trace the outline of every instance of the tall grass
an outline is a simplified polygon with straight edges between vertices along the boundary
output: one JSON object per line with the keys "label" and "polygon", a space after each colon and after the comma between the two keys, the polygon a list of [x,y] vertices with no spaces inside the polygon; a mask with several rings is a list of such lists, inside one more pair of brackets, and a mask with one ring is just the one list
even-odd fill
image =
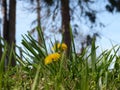
{"label": "tall grass", "polygon": [[[118,54],[120,46],[116,46],[109,50],[106,50],[102,52],[99,56],[95,55],[97,54],[96,50],[97,48],[95,44],[95,41],[93,40],[91,47],[86,47],[83,52],[79,55],[75,53],[75,49],[74,44],[72,45],[73,51],[71,51],[70,58],[67,57],[66,52],[62,52],[59,60],[55,62],[53,62],[47,65],[44,64],[44,59],[49,55],[46,46],[45,41],[40,29],[38,28],[37,27],[40,37],[42,37],[42,42],[41,44],[36,41],[29,33],[23,37],[22,43],[24,47],[24,49],[22,49],[22,59],[19,55],[15,54],[16,56],[16,60],[18,63],[16,67],[11,67],[9,70],[3,71],[5,57],[6,55],[6,45],[4,51],[2,58],[0,62],[0,90],[119,90],[120,88],[120,57]],[[114,67],[110,69],[111,65],[114,65]],[[87,50],[91,48],[91,51]]]}

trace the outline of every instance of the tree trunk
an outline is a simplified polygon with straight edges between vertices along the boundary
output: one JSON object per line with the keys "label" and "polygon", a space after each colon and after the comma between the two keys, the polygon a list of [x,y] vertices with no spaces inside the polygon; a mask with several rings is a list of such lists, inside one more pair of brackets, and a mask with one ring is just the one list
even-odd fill
{"label": "tree trunk", "polygon": [[63,41],[67,46],[68,47],[67,54],[69,55],[71,47],[71,42],[70,29],[70,15],[69,10],[70,12],[69,4],[69,0],[61,0],[61,8],[62,22],[62,27],[63,37]]}
{"label": "tree trunk", "polygon": [[[9,31],[8,28],[9,30],[8,24],[8,20],[7,16],[8,18],[7,11],[8,13],[7,8],[7,0],[2,0],[2,7],[3,21],[3,37],[8,43],[9,39]],[[6,59],[7,60],[7,56]],[[7,62],[8,61],[6,61],[6,62]]]}
{"label": "tree trunk", "polygon": [[[2,57],[2,47],[1,38],[0,40],[0,61]],[[0,31],[0,38],[1,36],[1,29]]]}
{"label": "tree trunk", "polygon": [[7,0],[2,0],[2,5],[3,17],[3,37],[8,43],[9,39],[8,34],[9,36],[8,24],[7,11]]}
{"label": "tree trunk", "polygon": [[[16,42],[15,41],[16,27],[15,28],[16,24],[15,26],[16,22],[16,0],[9,0],[9,4],[6,3],[8,3],[7,0],[2,0],[2,4],[3,16],[3,21],[4,19],[3,24],[3,37],[6,41],[10,47],[9,49],[8,47],[8,55],[10,50],[11,50],[12,44],[14,44],[13,48],[15,52],[15,44]],[[15,66],[16,64],[15,58],[14,58],[12,54],[11,66]],[[9,60],[7,55],[6,60],[6,64],[7,66],[9,61],[7,60]],[[9,5],[9,8],[7,8],[7,5]]]}
{"label": "tree trunk", "polygon": [[[16,24],[16,0],[10,0],[9,3],[10,4],[9,9],[9,41],[8,42],[11,48],[13,43],[14,47],[13,45],[14,52],[15,50],[15,43],[16,43],[15,39],[16,31],[16,26],[15,28]],[[14,57],[12,57],[11,65],[14,66],[16,65],[16,62]]]}
{"label": "tree trunk", "polygon": [[[37,6],[37,23],[39,28],[41,29],[41,25],[40,16],[41,7],[40,6],[40,0],[36,0]],[[40,45],[42,42],[41,38],[40,38],[38,34],[38,41]]]}

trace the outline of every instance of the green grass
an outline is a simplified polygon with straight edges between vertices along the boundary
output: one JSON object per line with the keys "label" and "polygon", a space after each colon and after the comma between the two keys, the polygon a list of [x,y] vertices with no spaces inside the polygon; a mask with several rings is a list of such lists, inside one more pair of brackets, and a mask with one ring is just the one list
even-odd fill
{"label": "green grass", "polygon": [[[9,65],[9,69],[5,70],[4,69],[4,65],[6,54],[7,45],[4,46],[4,50],[1,61],[0,62],[0,90],[119,90],[120,88],[120,57],[118,54],[120,50],[119,51],[120,46],[114,46],[112,49],[103,51],[98,57],[96,54],[96,48],[94,40],[91,47],[86,47],[84,51],[80,54],[79,55],[74,52],[75,48],[73,43],[72,49],[73,47],[73,51],[71,51],[70,58],[67,58],[65,51],[61,54],[61,58],[57,61],[47,65],[44,64],[44,60],[48,53],[45,42],[44,38],[42,38],[42,44],[40,44],[29,34],[24,36],[23,37],[22,43],[24,47],[22,50],[22,59],[19,55],[15,54],[16,60],[19,63],[14,67],[10,67]],[[114,68],[110,69],[110,64],[114,64]],[[40,29],[39,31],[39,35],[41,35]],[[91,51],[87,50],[91,48]],[[9,59],[11,56],[10,54]]]}

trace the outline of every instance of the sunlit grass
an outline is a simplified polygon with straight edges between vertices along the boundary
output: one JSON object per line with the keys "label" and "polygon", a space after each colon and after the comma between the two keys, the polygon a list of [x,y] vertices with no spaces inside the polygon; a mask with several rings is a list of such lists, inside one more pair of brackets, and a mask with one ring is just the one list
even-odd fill
{"label": "sunlit grass", "polygon": [[[22,43],[24,47],[24,49],[22,49],[23,57],[23,58],[16,54],[16,60],[18,63],[16,67],[9,67],[9,69],[5,70],[4,71],[4,66],[6,54],[6,47],[7,45],[4,46],[4,50],[1,61],[0,62],[0,90],[119,90],[120,88],[120,56],[118,55],[120,46],[116,46],[109,50],[106,50],[102,52],[99,56],[96,55],[96,51],[97,47],[95,46],[95,42],[93,39],[92,46],[90,47],[86,47],[83,52],[79,55],[75,53],[75,48],[73,43],[72,45],[73,51],[69,54],[72,55],[68,58],[66,54],[66,51],[60,50],[61,51],[57,50],[59,52],[51,52],[50,55],[54,54],[55,53],[59,53],[58,57],[56,58],[59,60],[54,61],[54,55],[52,57],[52,62],[48,64],[45,64],[45,57],[46,59],[48,55],[49,56],[46,46],[44,38],[42,38],[42,44],[40,44],[29,34],[24,36],[23,37]],[[111,69],[109,68],[112,63],[115,66]],[[40,30],[38,30],[40,36],[43,37]],[[91,48],[91,51],[87,50]]]}

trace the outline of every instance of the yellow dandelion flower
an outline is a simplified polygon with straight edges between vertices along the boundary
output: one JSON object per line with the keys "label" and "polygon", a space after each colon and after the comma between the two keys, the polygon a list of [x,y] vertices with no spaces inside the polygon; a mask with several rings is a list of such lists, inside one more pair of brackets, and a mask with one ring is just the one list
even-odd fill
{"label": "yellow dandelion flower", "polygon": [[55,53],[51,55],[53,61],[57,61],[60,57],[60,54],[59,53]]}
{"label": "yellow dandelion flower", "polygon": [[59,42],[58,44],[53,46],[52,50],[58,50],[56,49],[61,50],[67,50],[67,45],[64,43],[60,44]]}
{"label": "yellow dandelion flower", "polygon": [[45,65],[52,63],[52,61],[56,61],[60,58],[60,54],[58,53],[54,53],[49,55],[45,58],[44,63],[45,61]]}
{"label": "yellow dandelion flower", "polygon": [[52,60],[50,56],[47,56],[44,61],[45,63],[45,65],[52,63]]}
{"label": "yellow dandelion flower", "polygon": [[53,51],[57,50],[58,48],[59,50],[60,44],[61,43],[56,43],[58,44],[55,44],[52,48]]}
{"label": "yellow dandelion flower", "polygon": [[67,50],[67,45],[64,43],[62,43],[62,50]]}

